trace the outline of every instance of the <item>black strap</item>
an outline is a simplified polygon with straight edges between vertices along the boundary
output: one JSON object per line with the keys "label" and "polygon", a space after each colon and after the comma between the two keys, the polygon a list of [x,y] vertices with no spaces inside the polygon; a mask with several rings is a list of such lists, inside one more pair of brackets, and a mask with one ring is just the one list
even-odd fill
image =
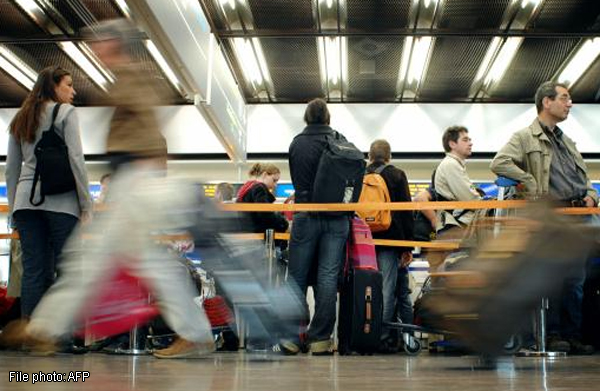
{"label": "black strap", "polygon": [[[40,202],[34,202],[35,192],[39,179],[40,175],[40,162],[37,160],[36,164],[33,182],[29,200],[33,206],[38,206],[42,204],[45,200],[45,195],[41,192]],[[55,132],[54,125],[61,103],[57,103],[54,108],[52,114],[52,119],[50,127],[47,131]]]}
{"label": "black strap", "polygon": [[373,168],[367,170],[367,174],[375,173],[381,175],[381,174],[386,167],[391,166],[388,164],[384,164],[375,169],[371,169]]}

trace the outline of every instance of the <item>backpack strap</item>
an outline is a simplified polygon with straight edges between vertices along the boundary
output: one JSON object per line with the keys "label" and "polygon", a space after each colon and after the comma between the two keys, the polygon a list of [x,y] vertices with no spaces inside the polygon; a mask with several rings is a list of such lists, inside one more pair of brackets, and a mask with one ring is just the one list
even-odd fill
{"label": "backpack strap", "polygon": [[381,174],[385,168],[389,166],[389,164],[386,164],[382,165],[373,171],[371,171],[377,174],[381,175]]}
{"label": "backpack strap", "polygon": [[[33,206],[38,206],[42,204],[45,200],[45,195],[42,193],[39,202],[34,202],[35,190],[39,181],[40,175],[40,162],[36,160],[36,165],[35,169],[33,182],[29,200]],[[50,127],[47,131],[55,132],[55,128],[54,124],[61,105],[61,103],[57,103],[53,109],[51,123]]]}

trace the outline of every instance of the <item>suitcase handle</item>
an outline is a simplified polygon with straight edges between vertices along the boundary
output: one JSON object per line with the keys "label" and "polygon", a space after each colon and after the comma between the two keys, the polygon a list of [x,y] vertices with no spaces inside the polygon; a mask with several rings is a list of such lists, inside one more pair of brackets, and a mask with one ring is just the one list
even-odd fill
{"label": "suitcase handle", "polygon": [[365,334],[369,334],[371,332],[372,310],[372,289],[369,285],[365,289],[365,303],[366,307],[365,312],[365,323],[363,329],[363,330]]}

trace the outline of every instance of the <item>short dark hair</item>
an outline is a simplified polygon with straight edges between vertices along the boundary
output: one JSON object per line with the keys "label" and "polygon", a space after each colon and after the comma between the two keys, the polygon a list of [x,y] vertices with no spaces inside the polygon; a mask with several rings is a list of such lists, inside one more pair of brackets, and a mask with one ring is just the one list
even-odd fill
{"label": "short dark hair", "polygon": [[304,117],[304,121],[307,125],[310,124],[317,124],[330,125],[330,114],[327,107],[327,103],[322,98],[317,98],[310,101],[307,106],[305,112]]}
{"label": "short dark hair", "polygon": [[468,133],[468,129],[463,126],[451,126],[445,130],[444,135],[443,133],[442,141],[445,152],[451,152],[450,142],[458,142],[459,136],[460,138],[460,133]]}
{"label": "short dark hair", "polygon": [[557,94],[556,88],[561,87],[567,89],[569,88],[566,85],[562,83],[552,81],[548,81],[541,84],[538,88],[535,95],[535,103],[538,115],[543,109],[543,98],[548,97],[553,100],[556,98]]}
{"label": "short dark hair", "polygon": [[103,175],[102,175],[100,179],[100,183],[103,183],[106,179],[110,179],[111,177],[111,173],[107,173]]}
{"label": "short dark hair", "polygon": [[387,163],[391,158],[391,147],[388,141],[383,139],[379,139],[372,142],[369,153],[369,158],[371,162],[376,163]]}

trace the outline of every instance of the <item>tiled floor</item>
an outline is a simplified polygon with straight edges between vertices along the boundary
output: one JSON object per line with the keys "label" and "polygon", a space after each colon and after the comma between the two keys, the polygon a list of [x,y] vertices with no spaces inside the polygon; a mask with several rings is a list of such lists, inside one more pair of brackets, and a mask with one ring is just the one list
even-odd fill
{"label": "tiled floor", "polygon": [[[160,360],[147,356],[138,357],[89,354],[81,356],[65,355],[44,358],[32,357],[22,353],[0,352],[0,390],[103,390],[118,391],[131,389],[149,391],[155,390],[208,391],[241,390],[271,391],[308,390],[380,391],[389,390],[486,390],[597,390],[600,386],[600,355],[564,358],[553,361],[525,358],[512,358],[502,361],[493,369],[479,369],[475,357],[453,357],[424,354],[417,357],[408,357],[403,355],[334,357],[255,355],[240,353],[220,353],[201,359],[177,360]],[[67,379],[87,371],[90,375],[85,381],[56,383],[46,382],[32,383],[34,373],[39,378],[39,372],[65,374]],[[17,382],[16,370],[29,375],[28,381]]]}

